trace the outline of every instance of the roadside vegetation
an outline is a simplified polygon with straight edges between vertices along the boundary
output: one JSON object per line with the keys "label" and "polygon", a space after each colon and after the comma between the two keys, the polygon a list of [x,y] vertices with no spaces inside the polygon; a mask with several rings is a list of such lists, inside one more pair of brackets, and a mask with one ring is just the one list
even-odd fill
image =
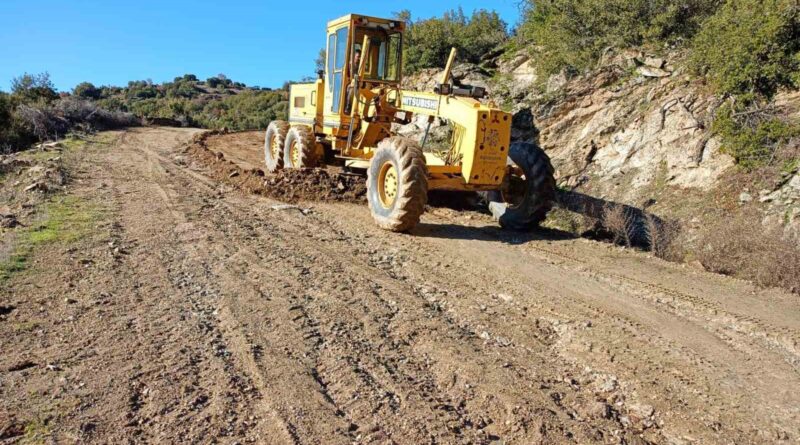
{"label": "roadside vegetation", "polygon": [[58,92],[47,74],[25,74],[12,80],[10,93],[0,92],[0,153],[6,153],[26,148],[35,142],[59,139],[72,132],[85,133],[140,125],[149,122],[214,129],[227,128],[233,130],[264,129],[271,120],[285,118],[287,112],[288,84],[277,90],[248,87],[240,82],[234,82],[222,74],[202,81],[191,73],[162,84],[155,84],[149,80],[129,82],[126,87],[96,86],[89,82],[81,82],[70,92]]}
{"label": "roadside vegetation", "polygon": [[212,77],[202,81],[192,74],[188,74],[181,77],[177,77],[171,82],[156,84],[149,80],[128,82],[127,87],[95,87],[89,83],[81,90],[90,92],[95,97],[98,104],[104,108],[128,112],[140,118],[151,119],[157,118],[175,121],[178,125],[215,129],[225,128],[236,130],[265,129],[271,120],[286,118],[288,95],[288,83],[278,90],[256,87],[249,87],[240,82],[235,82],[223,75]]}
{"label": "roadside vegetation", "polygon": [[6,259],[0,262],[0,285],[4,284],[14,273],[22,272],[28,268],[31,255],[39,247],[56,243],[62,243],[69,244],[90,234],[94,227],[94,223],[102,217],[102,209],[91,203],[83,201],[71,196],[62,196],[56,195],[42,205],[42,218],[36,222],[15,232],[14,249]]}
{"label": "roadside vegetation", "polygon": [[459,61],[479,64],[494,55],[499,55],[509,38],[507,25],[496,12],[480,9],[467,16],[462,9],[446,11],[441,17],[414,20],[409,9],[394,13],[397,18],[409,24],[405,36],[403,59],[405,73],[413,73],[425,68],[442,67],[452,47],[458,49]]}
{"label": "roadside vegetation", "polygon": [[56,140],[74,132],[89,132],[113,129],[139,125],[140,121],[132,114],[119,110],[109,110],[87,99],[57,92],[47,73],[31,74],[26,73],[12,80],[11,94],[0,92],[0,153],[7,153],[23,149],[38,141]]}

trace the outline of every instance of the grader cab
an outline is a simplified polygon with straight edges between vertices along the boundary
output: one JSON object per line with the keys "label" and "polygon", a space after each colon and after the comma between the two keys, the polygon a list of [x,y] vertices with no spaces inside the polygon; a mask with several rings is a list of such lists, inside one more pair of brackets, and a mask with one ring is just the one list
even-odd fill
{"label": "grader cab", "polygon": [[[418,92],[401,89],[404,22],[352,14],[327,23],[326,66],[316,83],[291,85],[288,121],[271,121],[266,133],[265,158],[267,168],[272,172],[285,168],[312,168],[328,163],[366,170],[369,207],[376,222],[382,228],[394,231],[407,231],[416,225],[424,211],[429,190],[484,191],[489,201],[489,208],[504,228],[524,229],[534,226],[544,218],[552,205],[554,194],[553,170],[548,157],[538,146],[529,142],[511,143],[511,115],[490,104],[480,103],[486,92],[481,88],[454,85],[450,74],[457,52],[452,49],[444,71],[434,91]],[[445,119],[451,127],[451,137],[447,149],[436,151],[426,150],[428,131],[418,141],[395,134],[396,126],[409,123],[415,114],[428,116],[428,129],[435,118]]]}

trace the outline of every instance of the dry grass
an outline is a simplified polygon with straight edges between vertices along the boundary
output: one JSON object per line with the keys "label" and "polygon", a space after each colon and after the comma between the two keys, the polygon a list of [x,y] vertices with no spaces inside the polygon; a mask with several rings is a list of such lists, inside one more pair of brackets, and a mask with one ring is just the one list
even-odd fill
{"label": "dry grass", "polygon": [[137,126],[141,124],[140,120],[132,114],[118,111],[109,111],[98,107],[95,103],[71,97],[60,99],[49,105],[30,105],[22,104],[17,108],[15,115],[40,141],[55,140],[65,136],[68,132],[75,131],[90,132]]}
{"label": "dry grass", "polygon": [[[762,225],[763,211],[755,206],[744,209],[735,201],[728,200],[730,205],[719,206],[714,212],[700,216],[702,221],[713,221],[703,229],[696,229],[688,219],[682,219],[688,226],[674,219],[664,219],[643,210],[573,192],[561,192],[558,209],[553,209],[545,225],[585,237],[648,250],[661,259],[674,262],[697,260],[709,271],[730,275],[749,280],[762,287],[780,287],[800,294],[800,242],[786,235],[782,227],[766,227]],[[782,170],[771,171],[769,179],[784,178],[796,171],[798,160],[785,164]],[[736,197],[740,188],[728,183],[727,187]],[[753,181],[754,171],[738,178]],[[721,217],[725,211],[729,216]]]}
{"label": "dry grass", "polygon": [[745,278],[763,287],[781,287],[800,294],[800,248],[796,240],[789,239],[780,227],[764,227],[758,214],[751,210],[726,220],[722,220],[707,229],[701,236],[697,256],[705,268],[710,271]]}
{"label": "dry grass", "polygon": [[632,240],[634,236],[635,227],[634,222],[634,216],[621,205],[615,204],[608,204],[603,208],[602,226],[612,234],[614,244],[620,244],[630,248],[632,245]]}
{"label": "dry grass", "polygon": [[645,213],[644,220],[644,230],[648,243],[649,250],[657,257],[670,261],[678,262],[683,260],[686,256],[685,247],[682,238],[682,232],[680,224],[676,221],[664,221],[657,218],[653,215],[649,213]]}

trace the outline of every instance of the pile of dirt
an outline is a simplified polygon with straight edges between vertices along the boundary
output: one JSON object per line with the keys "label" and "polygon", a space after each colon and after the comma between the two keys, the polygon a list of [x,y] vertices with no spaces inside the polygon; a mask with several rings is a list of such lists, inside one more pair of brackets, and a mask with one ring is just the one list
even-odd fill
{"label": "pile of dirt", "polygon": [[332,172],[322,169],[311,169],[307,170],[285,170],[269,177],[265,183],[267,195],[285,201],[292,202],[306,200],[329,201],[362,202],[366,201],[366,182],[364,176],[339,172]]}
{"label": "pile of dirt", "polygon": [[208,139],[222,133],[216,130],[199,134],[185,151],[190,158],[208,169],[210,174],[216,179],[221,180],[244,191],[269,197],[285,202],[293,203],[303,201],[330,201],[363,203],[366,199],[366,182],[364,176],[351,174],[344,171],[323,169],[283,170],[274,174],[266,173],[261,169],[249,167],[227,160],[224,154],[210,149],[207,143]]}

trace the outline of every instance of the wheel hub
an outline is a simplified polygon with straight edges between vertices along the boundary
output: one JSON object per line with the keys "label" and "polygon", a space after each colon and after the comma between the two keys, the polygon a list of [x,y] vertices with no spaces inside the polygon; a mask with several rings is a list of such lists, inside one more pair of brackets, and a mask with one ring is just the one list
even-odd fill
{"label": "wheel hub", "polygon": [[391,208],[396,199],[399,186],[399,180],[397,170],[393,164],[388,162],[381,167],[381,168],[378,180],[379,190],[379,197],[384,208]]}
{"label": "wheel hub", "polygon": [[297,142],[293,140],[290,150],[290,155],[293,168],[299,168],[301,159],[300,152]]}
{"label": "wheel hub", "polygon": [[270,142],[270,149],[272,157],[276,160],[280,158],[280,153],[282,149],[282,148],[278,142],[278,138],[273,135]]}

